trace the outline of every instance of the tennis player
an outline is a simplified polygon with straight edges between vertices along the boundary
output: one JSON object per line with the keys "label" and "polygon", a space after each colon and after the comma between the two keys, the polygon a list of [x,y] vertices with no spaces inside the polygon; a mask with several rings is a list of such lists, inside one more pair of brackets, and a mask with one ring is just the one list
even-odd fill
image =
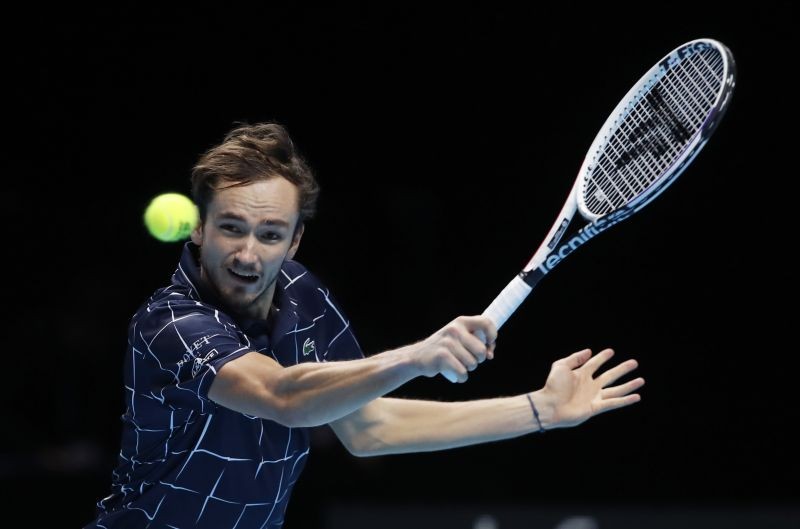
{"label": "tennis player", "polygon": [[202,220],[185,247],[169,285],[156,291],[136,312],[130,323],[124,373],[126,405],[118,464],[112,475],[111,494],[97,503],[97,518],[86,527],[231,528],[281,527],[291,493],[309,455],[309,427],[328,424],[348,450],[358,456],[442,450],[577,425],[600,413],[638,403],[642,378],[615,384],[638,366],[632,359],[600,372],[614,351],[580,351],[554,362],[544,388],[519,396],[461,402],[437,402],[383,397],[413,378],[444,375],[463,383],[483,361],[493,358],[496,329],[488,318],[481,316],[458,317],[422,341],[365,358],[346,315],[326,286],[294,258],[319,193],[317,183],[283,127],[274,123],[238,126],[221,143],[203,155],[192,171],[192,192]]}

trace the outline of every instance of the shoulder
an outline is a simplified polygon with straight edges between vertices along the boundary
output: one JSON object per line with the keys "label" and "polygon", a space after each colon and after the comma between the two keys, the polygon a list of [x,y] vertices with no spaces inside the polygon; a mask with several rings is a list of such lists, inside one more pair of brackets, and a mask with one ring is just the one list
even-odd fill
{"label": "shoulder", "polygon": [[283,265],[280,272],[282,277],[279,280],[278,284],[291,295],[308,290],[315,290],[318,288],[327,289],[321,280],[305,266],[297,261],[287,260]]}
{"label": "shoulder", "polygon": [[[363,354],[352,330],[349,319],[327,286],[304,266],[294,261],[285,262],[282,270],[285,274],[282,278],[289,303],[293,305],[292,309],[304,324],[297,330],[296,339],[303,344],[303,355],[314,353],[315,361],[346,360],[363,358]],[[287,303],[284,297],[283,304]]]}
{"label": "shoulder", "polygon": [[330,290],[321,279],[302,264],[296,261],[286,261],[281,270],[281,276],[278,286],[296,305],[310,309],[314,307],[327,306],[335,302]]}
{"label": "shoulder", "polygon": [[293,261],[286,261],[281,271],[282,277],[279,286],[291,300],[297,310],[308,314],[322,310],[332,309],[344,319],[338,302],[326,284],[317,276],[300,263]]}
{"label": "shoulder", "polygon": [[159,290],[150,297],[137,311],[133,318],[132,323],[138,326],[141,331],[147,333],[159,332],[160,329],[171,326],[181,330],[188,331],[195,329],[207,329],[211,327],[217,327],[228,332],[235,332],[238,328],[232,317],[212,305],[196,299],[190,295],[186,288],[171,286]]}

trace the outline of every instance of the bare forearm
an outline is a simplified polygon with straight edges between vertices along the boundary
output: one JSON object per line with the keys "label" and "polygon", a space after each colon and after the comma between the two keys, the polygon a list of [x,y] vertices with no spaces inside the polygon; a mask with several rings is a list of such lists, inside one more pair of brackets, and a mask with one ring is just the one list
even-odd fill
{"label": "bare forearm", "polygon": [[512,397],[452,403],[381,398],[331,424],[338,437],[352,453],[362,456],[440,450],[510,438],[536,431],[575,426],[596,415],[639,402],[640,396],[634,392],[644,384],[644,380],[639,378],[617,385],[611,384],[637,367],[635,360],[626,361],[596,376],[597,369],[614,354],[609,348],[592,358],[590,350],[586,349],[554,362],[544,388],[533,393]]}
{"label": "bare forearm", "polygon": [[287,426],[314,426],[332,422],[356,411],[375,399],[388,393],[417,376],[431,377],[441,374],[462,382],[467,380],[469,372],[491,354],[492,346],[488,347],[472,333],[480,332],[493,341],[496,334],[493,323],[484,316],[459,317],[423,341],[365,359],[341,362],[319,363],[305,363],[284,368],[271,358],[257,352],[250,352],[223,365],[209,388],[209,398],[228,409],[276,421]]}
{"label": "bare forearm", "polygon": [[[351,450],[358,455],[377,455],[441,450],[511,438],[537,431],[539,427],[535,420],[530,403],[525,395],[520,396],[461,402],[438,402],[382,398],[370,404],[359,412],[337,424],[347,438],[352,440]],[[544,428],[548,428],[546,413],[540,415]]]}
{"label": "bare forearm", "polygon": [[328,423],[353,412],[373,400],[386,394],[419,375],[419,371],[412,364],[403,348],[360,360],[326,363],[303,363],[282,370],[274,389],[276,396],[284,402],[287,413],[286,421],[294,426],[314,426]]}

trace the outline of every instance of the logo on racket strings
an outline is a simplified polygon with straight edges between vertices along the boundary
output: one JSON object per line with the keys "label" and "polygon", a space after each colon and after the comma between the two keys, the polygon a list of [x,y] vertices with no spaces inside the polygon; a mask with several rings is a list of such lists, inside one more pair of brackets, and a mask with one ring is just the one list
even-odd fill
{"label": "logo on racket strings", "polygon": [[711,45],[705,42],[693,42],[676,50],[658,64],[664,70],[668,70],[676,65],[681,61],[686,59],[696,53],[701,52],[711,47]]}

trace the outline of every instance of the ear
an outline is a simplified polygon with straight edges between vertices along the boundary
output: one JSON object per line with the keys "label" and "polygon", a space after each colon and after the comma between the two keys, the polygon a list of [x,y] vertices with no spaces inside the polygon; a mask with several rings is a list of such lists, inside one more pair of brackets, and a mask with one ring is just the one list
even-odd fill
{"label": "ear", "polygon": [[301,220],[300,223],[294,234],[292,243],[288,252],[287,253],[287,259],[292,259],[297,251],[300,243],[301,238],[304,232],[304,225]]}
{"label": "ear", "polygon": [[203,224],[201,220],[197,225],[191,232],[191,238],[192,242],[198,246],[202,245],[203,234],[202,229],[203,231]]}

